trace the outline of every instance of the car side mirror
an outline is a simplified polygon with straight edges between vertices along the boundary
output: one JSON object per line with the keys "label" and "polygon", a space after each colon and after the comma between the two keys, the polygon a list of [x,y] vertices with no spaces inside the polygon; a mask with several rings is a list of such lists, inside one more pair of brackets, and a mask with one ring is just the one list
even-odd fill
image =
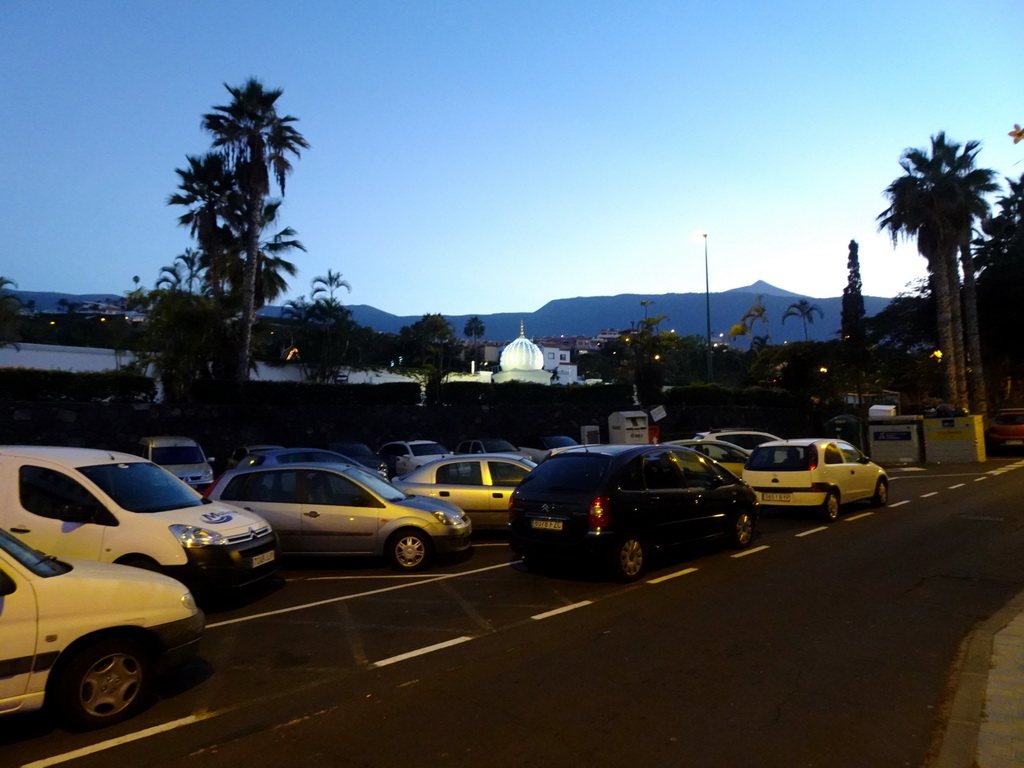
{"label": "car side mirror", "polygon": [[17,586],[11,577],[6,573],[0,570],[0,597],[1,597],[11,594],[16,591]]}

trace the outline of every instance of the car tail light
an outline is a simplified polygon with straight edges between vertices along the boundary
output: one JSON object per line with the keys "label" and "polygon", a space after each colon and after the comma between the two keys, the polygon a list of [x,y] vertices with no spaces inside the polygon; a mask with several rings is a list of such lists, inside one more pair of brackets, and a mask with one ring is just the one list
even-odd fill
{"label": "car tail light", "polygon": [[806,450],[807,464],[807,469],[812,471],[817,468],[818,460],[818,453],[816,445],[808,445]]}
{"label": "car tail light", "polygon": [[606,496],[598,496],[591,503],[588,512],[588,523],[591,528],[600,528],[610,526],[610,498]]}
{"label": "car tail light", "polygon": [[209,494],[218,483],[221,477],[222,476],[218,476],[206,487],[202,493],[203,498],[209,498]]}
{"label": "car tail light", "polygon": [[516,505],[516,500],[514,496],[510,494],[508,504],[508,520],[511,521],[517,516],[518,512]]}

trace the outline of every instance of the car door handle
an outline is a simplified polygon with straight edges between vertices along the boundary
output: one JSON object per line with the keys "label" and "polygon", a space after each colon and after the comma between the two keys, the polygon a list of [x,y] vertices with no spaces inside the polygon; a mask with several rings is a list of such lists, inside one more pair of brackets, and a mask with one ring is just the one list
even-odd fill
{"label": "car door handle", "polygon": [[13,527],[9,530],[13,533],[24,534],[30,533],[31,529],[26,528],[22,527]]}
{"label": "car door handle", "polygon": [[450,496],[450,492],[446,491],[440,491],[438,496],[444,497],[448,497]]}
{"label": "car door handle", "polygon": [[320,515],[319,511],[313,510],[308,511],[310,512],[302,513],[306,516],[312,518],[318,518]]}
{"label": "car door handle", "polygon": [[503,498],[504,494],[500,492],[493,492],[492,495],[493,498],[499,499]]}

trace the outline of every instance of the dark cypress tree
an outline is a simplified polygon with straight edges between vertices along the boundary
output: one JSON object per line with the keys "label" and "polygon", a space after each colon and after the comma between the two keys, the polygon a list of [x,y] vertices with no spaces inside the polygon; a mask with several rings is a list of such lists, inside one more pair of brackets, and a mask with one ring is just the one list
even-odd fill
{"label": "dark cypress tree", "polygon": [[865,336],[863,320],[865,315],[864,303],[862,293],[862,284],[859,267],[858,248],[856,241],[851,240],[849,244],[848,269],[848,283],[843,292],[842,301],[841,334],[844,341],[848,343],[850,350],[858,352],[863,349]]}

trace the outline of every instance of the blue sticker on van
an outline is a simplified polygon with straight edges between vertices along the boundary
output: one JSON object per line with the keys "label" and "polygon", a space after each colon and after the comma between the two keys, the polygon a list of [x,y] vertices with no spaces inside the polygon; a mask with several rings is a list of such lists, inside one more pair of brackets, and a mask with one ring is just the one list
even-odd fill
{"label": "blue sticker on van", "polygon": [[234,518],[231,514],[227,514],[220,512],[208,512],[201,515],[201,519],[205,522],[212,524],[222,524],[230,521]]}

